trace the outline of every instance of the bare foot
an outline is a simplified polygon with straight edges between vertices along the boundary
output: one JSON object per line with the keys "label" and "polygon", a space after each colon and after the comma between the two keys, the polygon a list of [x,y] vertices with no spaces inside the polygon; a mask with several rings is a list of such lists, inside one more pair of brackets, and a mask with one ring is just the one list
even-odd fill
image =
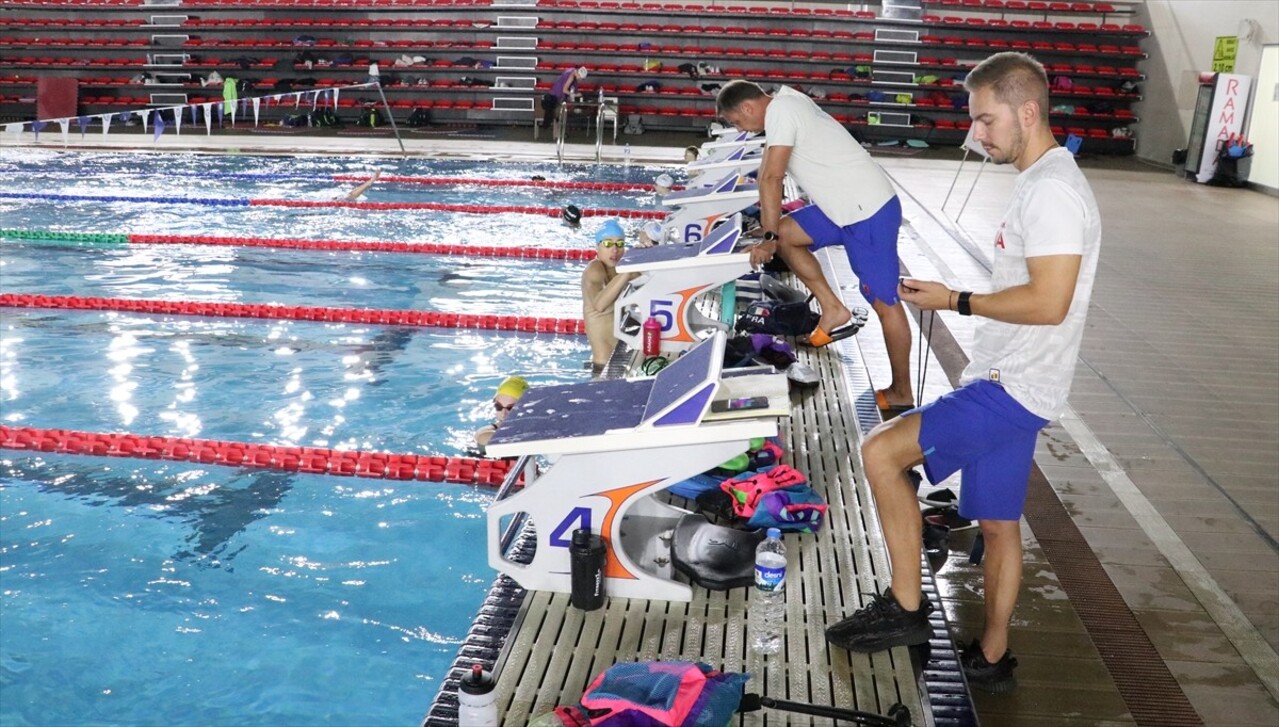
{"label": "bare foot", "polygon": [[852,317],[851,311],[847,307],[841,306],[838,308],[829,310],[823,310],[818,324],[820,328],[828,334],[834,330],[848,323]]}

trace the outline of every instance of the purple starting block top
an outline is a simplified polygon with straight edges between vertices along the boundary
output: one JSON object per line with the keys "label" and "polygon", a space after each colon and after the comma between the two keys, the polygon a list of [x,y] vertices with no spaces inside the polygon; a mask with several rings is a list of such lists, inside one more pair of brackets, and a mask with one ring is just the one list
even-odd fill
{"label": "purple starting block top", "polygon": [[634,428],[642,422],[645,406],[656,380],[637,381],[613,380],[530,388],[492,437],[491,444],[499,444],[601,435],[612,430]]}
{"label": "purple starting block top", "polygon": [[662,200],[663,206],[675,206],[690,203],[711,200],[715,195],[724,194],[754,192],[758,191],[757,185],[733,171],[714,184],[707,187],[690,188],[667,194]]}
{"label": "purple starting block top", "polygon": [[701,256],[708,256],[728,254],[733,251],[741,235],[741,220],[739,214],[719,225],[700,244],[682,243],[659,245],[653,247],[628,249],[619,264],[624,265],[643,265],[661,262],[667,262]]}
{"label": "purple starting block top", "polygon": [[703,163],[693,163],[688,166],[689,171],[696,171],[699,166],[710,166],[726,162],[740,161],[749,157],[753,157],[757,156],[762,158],[763,154],[763,146],[751,146],[743,145],[725,157],[719,159],[709,160]]}
{"label": "purple starting block top", "polygon": [[722,365],[724,336],[718,335],[703,342],[666,367],[655,378],[634,381],[613,380],[535,388],[527,392],[490,440],[490,444],[505,444],[603,435],[611,431],[632,429],[652,419],[654,427],[698,423],[709,405]]}

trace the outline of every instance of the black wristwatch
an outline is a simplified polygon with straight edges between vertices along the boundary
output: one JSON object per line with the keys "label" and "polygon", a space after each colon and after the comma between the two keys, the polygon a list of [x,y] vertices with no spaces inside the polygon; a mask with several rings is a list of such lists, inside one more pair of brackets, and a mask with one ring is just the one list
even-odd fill
{"label": "black wristwatch", "polygon": [[770,231],[766,231],[763,236],[763,240],[766,242],[771,242],[779,240],[779,236],[776,232]]}
{"label": "black wristwatch", "polygon": [[957,297],[956,306],[957,312],[962,316],[969,316],[972,314],[970,300],[972,292],[969,291],[965,292],[960,292]]}

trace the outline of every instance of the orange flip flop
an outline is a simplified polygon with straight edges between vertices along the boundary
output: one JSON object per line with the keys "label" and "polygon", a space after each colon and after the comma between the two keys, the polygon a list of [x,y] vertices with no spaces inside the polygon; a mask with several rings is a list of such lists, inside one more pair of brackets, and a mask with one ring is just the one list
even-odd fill
{"label": "orange flip flop", "polygon": [[810,333],[804,343],[809,346],[814,347],[823,347],[831,343],[848,338],[856,334],[863,327],[858,323],[852,323],[835,329],[828,333],[819,325],[812,333]]}
{"label": "orange flip flop", "polygon": [[874,392],[876,405],[880,412],[882,420],[886,421],[902,414],[915,408],[913,405],[895,405],[889,403],[884,390],[877,390]]}

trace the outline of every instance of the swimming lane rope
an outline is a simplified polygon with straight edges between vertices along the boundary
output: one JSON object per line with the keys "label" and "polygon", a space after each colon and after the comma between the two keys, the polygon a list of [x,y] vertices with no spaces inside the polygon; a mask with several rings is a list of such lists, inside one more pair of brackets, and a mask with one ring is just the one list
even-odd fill
{"label": "swimming lane rope", "polygon": [[55,296],[5,293],[0,295],[0,307],[42,308],[84,310],[107,310],[167,315],[188,315],[296,320],[424,327],[457,328],[566,334],[584,334],[583,320],[483,314],[464,314],[406,310],[332,308],[311,306],[297,306],[110,298],[75,296]]}
{"label": "swimming lane rope", "polygon": [[[291,200],[287,199],[234,199],[164,196],[77,195],[65,194],[0,192],[0,198],[56,201],[123,202],[127,203],[178,204],[230,207],[265,206],[311,208],[347,208],[369,210],[426,210],[482,214],[493,213],[515,213],[559,217],[562,208],[554,207],[484,205],[448,203],[432,203]],[[654,210],[590,208],[582,210],[582,217],[612,217],[638,219],[660,219],[666,216],[665,212]]]}
{"label": "swimming lane rope", "polygon": [[[590,191],[652,191],[653,183],[620,183],[535,179],[502,179],[381,175],[379,182],[427,185],[487,186],[498,187],[530,187]],[[368,181],[369,175],[332,175],[332,181],[358,183]],[[682,185],[671,186],[672,192],[683,189]]]}
{"label": "swimming lane rope", "polygon": [[576,249],[556,248],[454,245],[433,243],[283,239],[247,237],[222,237],[203,235],[152,235],[72,232],[35,230],[0,229],[0,239],[48,240],[107,245],[140,244],[184,244],[282,248],[333,251],[360,251],[501,257],[532,259],[587,260],[596,256],[593,248]]}
{"label": "swimming lane rope", "polygon": [[[379,181],[383,183],[393,183],[441,186],[527,187],[581,191],[615,191],[619,192],[634,191],[646,192],[653,190],[651,182],[637,183],[633,182],[621,183],[542,179],[501,179],[457,177],[393,175],[382,174]],[[366,174],[304,175],[280,173],[258,173],[200,172],[199,179],[220,179],[254,181],[285,181],[292,180],[361,183],[371,178]],[[12,170],[14,174],[48,174],[43,170]],[[674,192],[683,189],[683,185],[676,185],[671,188]],[[189,180],[189,176],[183,175],[183,180]]]}
{"label": "swimming lane rope", "polygon": [[230,441],[24,427],[0,426],[0,449],[20,450],[175,461],[331,475],[496,486],[501,484],[511,465],[510,461],[502,460],[403,454],[307,447],[281,446]]}

